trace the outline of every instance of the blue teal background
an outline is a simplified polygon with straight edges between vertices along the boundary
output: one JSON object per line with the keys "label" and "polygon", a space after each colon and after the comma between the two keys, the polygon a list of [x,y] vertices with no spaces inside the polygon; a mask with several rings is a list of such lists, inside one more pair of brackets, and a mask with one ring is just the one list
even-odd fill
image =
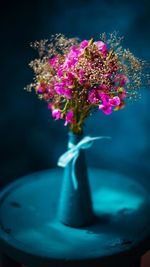
{"label": "blue teal background", "polygon": [[[43,169],[52,168],[56,166],[58,157],[66,150],[67,142],[67,128],[63,126],[63,122],[57,122],[53,121],[45,103],[37,99],[34,93],[30,94],[23,90],[26,85],[32,81],[33,73],[28,67],[29,61],[36,57],[36,52],[30,48],[29,43],[32,41],[50,37],[52,34],[61,32],[70,37],[76,36],[82,39],[88,39],[92,37],[98,39],[100,33],[105,32],[119,31],[120,35],[125,37],[123,46],[128,48],[138,57],[147,59],[150,63],[150,0],[124,0],[120,1],[114,0],[80,0],[72,1],[66,0],[44,1],[22,1],[18,2],[12,1],[8,2],[3,0],[1,3],[1,52],[0,115],[0,184],[4,185],[23,175]],[[140,179],[149,181],[150,171],[150,120],[149,111],[150,89],[141,88],[142,100],[128,105],[125,109],[108,116],[98,112],[88,119],[85,128],[85,133],[93,136],[106,135],[110,135],[112,140],[104,140],[98,141],[87,152],[87,162],[89,166],[93,166],[104,169],[112,170],[123,174],[132,175]]]}

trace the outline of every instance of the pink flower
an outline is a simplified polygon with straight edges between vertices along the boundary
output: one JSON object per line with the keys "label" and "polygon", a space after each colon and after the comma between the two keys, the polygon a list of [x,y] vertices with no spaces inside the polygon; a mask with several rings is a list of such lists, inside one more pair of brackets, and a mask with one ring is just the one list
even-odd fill
{"label": "pink flower", "polygon": [[71,58],[66,58],[63,66],[65,69],[69,69],[73,66],[75,66],[73,65],[77,62],[74,60],[69,59]]}
{"label": "pink flower", "polygon": [[71,98],[71,93],[72,93],[71,89],[66,89],[64,84],[63,83],[61,84],[56,84],[55,86],[55,90],[57,94],[65,96],[68,100],[69,99]]}
{"label": "pink flower", "polygon": [[68,87],[69,87],[73,85],[73,82],[75,78],[74,74],[72,72],[68,72],[63,80],[66,84],[67,86]]}
{"label": "pink flower", "polygon": [[54,56],[53,58],[49,59],[49,61],[48,61],[50,65],[54,68],[56,68],[57,67],[59,63],[58,62],[58,56]]}
{"label": "pink flower", "polygon": [[102,54],[102,55],[106,56],[107,52],[107,44],[105,44],[105,43],[101,41],[96,41],[98,42],[94,42],[94,43],[99,49]]}
{"label": "pink flower", "polygon": [[67,99],[71,99],[72,90],[70,89],[66,89],[63,94]]}
{"label": "pink flower", "polygon": [[110,96],[106,93],[104,92],[100,92],[99,95],[104,105],[108,104]]}
{"label": "pink flower", "polygon": [[99,105],[99,109],[102,110],[105,115],[110,115],[112,112],[112,108],[113,106],[116,107],[120,105],[120,101],[121,102],[119,97],[117,96],[116,96],[112,98],[110,98],[110,96],[104,93],[101,93],[101,96],[102,104]]}
{"label": "pink flower", "polygon": [[55,90],[57,94],[61,95],[62,94],[63,96],[65,89],[63,86],[63,85],[60,84],[59,86],[59,84],[55,86]]}
{"label": "pink flower", "polygon": [[74,66],[78,60],[78,57],[80,53],[80,49],[77,49],[77,48],[73,46],[70,51],[66,57],[65,61],[63,65],[63,66],[65,69],[69,69],[73,67],[74,67]]}
{"label": "pink flower", "polygon": [[58,77],[60,77],[60,78],[64,75],[64,71],[62,67],[60,67],[57,72]]}
{"label": "pink flower", "polygon": [[121,102],[119,97],[118,96],[114,96],[114,97],[109,99],[109,104],[112,106],[116,106],[120,105],[120,101]]}
{"label": "pink flower", "polygon": [[52,117],[56,119],[54,120],[57,120],[61,118],[61,111],[58,109],[53,109],[52,112]]}
{"label": "pink flower", "polygon": [[66,120],[64,125],[66,126],[68,123],[74,123],[73,115],[74,117],[74,115],[73,111],[68,111],[68,112],[66,116]]}
{"label": "pink flower", "polygon": [[110,115],[112,112],[112,107],[111,106],[106,104],[107,105],[102,104],[100,106],[99,104],[99,109],[102,110],[105,115]]}
{"label": "pink flower", "polygon": [[87,47],[89,42],[87,40],[83,40],[80,44],[80,48],[84,48],[83,49]]}

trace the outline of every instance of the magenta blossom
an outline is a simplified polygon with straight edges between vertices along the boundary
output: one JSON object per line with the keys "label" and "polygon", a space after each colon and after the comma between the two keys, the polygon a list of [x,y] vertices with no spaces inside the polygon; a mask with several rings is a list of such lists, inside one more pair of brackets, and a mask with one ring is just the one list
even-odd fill
{"label": "magenta blossom", "polygon": [[51,67],[55,69],[56,71],[59,67],[59,57],[57,56],[52,57],[54,58],[49,59],[49,61],[48,61]]}
{"label": "magenta blossom", "polygon": [[60,84],[61,85],[57,84],[55,87],[55,92],[56,90],[57,94],[65,96],[68,100],[69,99],[71,98],[71,89],[65,89],[67,88],[63,87],[63,83],[62,85]]}
{"label": "magenta blossom", "polygon": [[67,99],[71,99],[71,95],[72,93],[71,89],[67,89],[64,91],[64,95]]}
{"label": "magenta blossom", "polygon": [[56,119],[54,120],[59,120],[61,117],[61,111],[59,109],[55,109],[53,110],[52,111],[52,117]]}
{"label": "magenta blossom", "polygon": [[116,107],[120,105],[120,101],[121,102],[119,97],[117,96],[116,96],[112,98],[108,98],[110,97],[105,94],[103,94],[101,98],[103,103],[99,105],[99,109],[102,110],[105,115],[110,115],[112,112],[112,107]]}
{"label": "magenta blossom", "polygon": [[99,106],[99,110],[102,110],[105,115],[110,115],[112,112],[112,108],[109,104],[103,105],[105,104],[100,104]]}
{"label": "magenta blossom", "polygon": [[107,51],[107,46],[104,42],[100,41],[95,42],[93,43],[98,47],[100,52],[101,52],[103,56],[106,56],[108,49]]}
{"label": "magenta blossom", "polygon": [[56,93],[60,95],[64,95],[65,88],[64,88],[62,84],[56,84],[55,89]]}
{"label": "magenta blossom", "polygon": [[80,44],[80,48],[85,49],[88,45],[89,44],[88,40],[83,40]]}
{"label": "magenta blossom", "polygon": [[120,98],[117,96],[114,97],[109,99],[109,103],[110,105],[115,107],[120,105]]}
{"label": "magenta blossom", "polygon": [[78,60],[79,55],[80,53],[80,49],[77,49],[77,48],[73,46],[67,56],[63,65],[64,69],[71,69],[73,66],[74,68],[74,66]]}
{"label": "magenta blossom", "polygon": [[66,120],[64,125],[66,126],[68,123],[72,123],[73,125],[74,121],[74,118],[73,120],[74,115],[73,111],[68,111],[67,115],[66,116]]}
{"label": "magenta blossom", "polygon": [[108,94],[109,93],[101,92],[100,91],[99,95],[101,99],[103,104],[106,105],[104,104],[108,104],[110,97]]}

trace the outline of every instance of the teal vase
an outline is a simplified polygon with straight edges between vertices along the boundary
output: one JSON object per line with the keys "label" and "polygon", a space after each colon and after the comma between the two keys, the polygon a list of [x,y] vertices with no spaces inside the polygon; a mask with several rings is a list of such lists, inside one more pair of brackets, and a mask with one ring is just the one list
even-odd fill
{"label": "teal vase", "polygon": [[[58,218],[60,222],[71,227],[80,227],[85,226],[91,224],[94,220],[94,216],[92,208],[92,203],[89,183],[85,158],[84,150],[81,149],[78,157],[75,164],[74,169],[77,182],[77,188],[74,187],[72,173],[72,159],[67,165],[64,170],[63,180],[58,211]],[[74,134],[71,132],[69,132],[69,136],[68,149],[70,148],[70,144],[75,145],[84,137],[82,135]]]}

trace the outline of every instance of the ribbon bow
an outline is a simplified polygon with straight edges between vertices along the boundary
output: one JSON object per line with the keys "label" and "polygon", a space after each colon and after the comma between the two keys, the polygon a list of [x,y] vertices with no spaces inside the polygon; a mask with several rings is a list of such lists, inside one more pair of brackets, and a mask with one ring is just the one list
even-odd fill
{"label": "ribbon bow", "polygon": [[85,137],[75,145],[71,143],[69,143],[68,148],[69,146],[69,150],[63,154],[62,154],[58,160],[58,161],[57,165],[61,167],[66,167],[68,163],[72,160],[72,181],[75,189],[77,190],[78,186],[78,182],[75,173],[75,166],[77,159],[79,155],[80,149],[85,149],[90,148],[93,144],[94,141],[100,139],[108,139],[112,138],[108,136],[104,136],[94,137],[87,136]]}

